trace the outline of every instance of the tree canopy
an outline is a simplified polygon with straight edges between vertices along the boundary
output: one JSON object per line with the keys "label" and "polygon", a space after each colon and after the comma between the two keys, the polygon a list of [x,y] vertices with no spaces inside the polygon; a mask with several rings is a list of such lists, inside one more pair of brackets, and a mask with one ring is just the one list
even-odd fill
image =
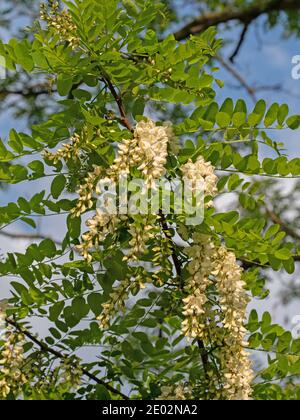
{"label": "tree canopy", "polygon": [[[180,12],[173,1],[128,0],[118,1],[76,0],[59,2],[51,1],[41,6],[40,17],[27,15],[25,33],[0,42],[0,55],[5,60],[6,76],[1,82],[2,111],[10,107],[16,117],[25,117],[29,128],[19,132],[16,122],[7,139],[0,140],[0,183],[11,192],[20,184],[26,193],[0,207],[0,235],[11,239],[19,235],[8,229],[20,222],[30,230],[23,237],[30,242],[23,252],[3,252],[0,264],[1,282],[8,282],[10,291],[0,304],[0,399],[74,399],[95,400],[160,399],[197,400],[300,399],[300,339],[272,321],[272,314],[267,311],[261,316],[251,308],[252,301],[266,299],[270,294],[268,278],[284,272],[292,278],[300,261],[298,224],[299,212],[295,203],[294,225],[283,219],[299,189],[296,184],[289,198],[277,187],[281,179],[297,180],[300,176],[300,158],[287,156],[284,142],[286,134],[300,129],[300,115],[293,115],[287,103],[269,103],[255,98],[255,93],[234,66],[250,25],[264,15],[269,28],[283,23],[287,35],[299,34],[299,1],[194,1],[191,7],[202,7],[199,17],[187,10],[186,22],[179,26]],[[217,93],[223,86],[216,63],[230,72],[255,101],[253,107],[243,98],[218,101]],[[228,60],[223,57],[221,25],[235,21],[241,26],[241,37]],[[98,195],[104,192],[104,205],[111,201],[118,190],[117,211],[101,212]],[[128,205],[120,211],[120,180],[126,178]],[[38,230],[40,219],[49,220],[54,236],[45,235]],[[220,202],[233,194],[238,198],[237,205],[229,210]],[[105,195],[104,183],[117,185],[117,191]],[[134,180],[143,180],[143,187],[137,198]],[[56,231],[56,218],[63,219],[64,230]],[[188,203],[179,188],[181,184],[190,195]],[[3,18],[9,33],[16,30]],[[155,211],[148,207],[155,195]],[[5,14],[18,13],[18,9],[8,9]],[[201,183],[200,203],[196,187]],[[166,211],[167,195],[171,202]],[[23,18],[28,11],[21,9]]]}

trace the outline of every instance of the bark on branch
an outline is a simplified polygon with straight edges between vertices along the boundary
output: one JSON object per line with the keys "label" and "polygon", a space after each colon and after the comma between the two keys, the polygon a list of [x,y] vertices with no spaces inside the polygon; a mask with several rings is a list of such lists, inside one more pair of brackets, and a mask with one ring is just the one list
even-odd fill
{"label": "bark on branch", "polygon": [[199,34],[212,26],[216,26],[223,23],[227,23],[236,20],[244,24],[249,24],[260,16],[274,12],[300,10],[300,0],[274,0],[269,2],[265,5],[256,5],[248,8],[240,9],[229,8],[221,11],[207,13],[200,16],[190,22],[178,31],[174,33],[175,38],[179,41],[187,38],[191,35]]}
{"label": "bark on branch", "polygon": [[285,232],[291,237],[297,240],[300,240],[300,236],[298,232],[297,232],[293,229],[284,221],[272,210],[268,208],[266,208],[266,215],[271,219],[273,223],[280,225],[282,231],[283,230]]}

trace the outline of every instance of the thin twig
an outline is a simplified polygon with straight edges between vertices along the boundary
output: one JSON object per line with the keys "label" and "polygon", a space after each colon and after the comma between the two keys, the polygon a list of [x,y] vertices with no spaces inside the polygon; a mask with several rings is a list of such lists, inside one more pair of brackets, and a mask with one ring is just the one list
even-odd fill
{"label": "thin twig", "polygon": [[133,132],[133,127],[130,122],[126,114],[121,95],[118,94],[113,84],[109,78],[110,77],[105,76],[103,80],[107,85],[116,102],[117,106],[118,106],[121,118],[120,120],[123,126],[127,128],[130,132]]}
{"label": "thin twig", "polygon": [[[42,352],[51,354],[57,358],[63,360],[67,360],[68,356],[50,347],[42,341],[37,338],[27,330],[19,325],[16,321],[6,318],[6,323],[14,327],[18,332],[22,334],[38,346]],[[129,398],[124,394],[118,390],[114,388],[109,384],[98,378],[93,374],[84,368],[81,368],[83,375],[94,381],[98,384],[102,385],[109,391],[113,393],[122,397],[123,399],[128,400]]]}
{"label": "thin twig", "polygon": [[244,42],[249,28],[249,22],[245,23],[245,24],[242,32],[238,43],[234,51],[230,57],[230,59],[229,57],[230,62],[234,63],[235,59],[239,53]]}
{"label": "thin twig", "polygon": [[274,223],[279,225],[283,231],[287,233],[287,234],[295,239],[300,240],[300,235],[294,230],[285,223],[274,211],[268,208],[266,208],[266,214],[272,221]]}
{"label": "thin twig", "polygon": [[257,102],[257,100],[255,94],[255,89],[250,86],[244,78],[235,68],[235,67],[226,60],[221,56],[217,53],[216,58],[220,63],[240,84],[240,85],[244,87],[255,103]]}
{"label": "thin twig", "polygon": [[52,238],[45,235],[39,234],[34,234],[16,233],[1,231],[0,230],[0,235],[8,238],[20,240],[31,240],[29,241],[36,240],[42,240],[49,239],[57,245],[60,246],[62,245],[62,242]]}

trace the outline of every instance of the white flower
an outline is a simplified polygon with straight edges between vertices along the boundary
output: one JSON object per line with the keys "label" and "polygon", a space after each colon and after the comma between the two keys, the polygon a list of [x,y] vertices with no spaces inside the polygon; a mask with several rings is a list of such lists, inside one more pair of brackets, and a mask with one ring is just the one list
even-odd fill
{"label": "white flower", "polygon": [[[180,168],[183,175],[183,180],[191,185],[192,190],[196,190],[198,183],[202,182],[203,184],[205,198],[206,196],[214,197],[217,193],[217,185],[218,179],[215,173],[215,169],[210,162],[206,162],[201,155],[194,164],[191,159],[184,165]],[[208,207],[212,206],[212,201],[207,204]]]}
{"label": "white flower", "polygon": [[[244,348],[248,345],[245,340],[246,330],[244,326],[246,315],[246,310],[249,300],[242,277],[242,269],[238,266],[235,255],[224,247],[216,248],[208,236],[197,233],[193,236],[194,244],[184,251],[191,260],[186,267],[191,276],[187,279],[185,289],[188,294],[183,300],[184,306],[183,311],[184,319],[182,325],[183,334],[190,338],[202,339],[205,345],[215,344],[218,349],[218,355],[220,366],[220,383],[215,383],[211,378],[210,389],[215,398],[230,400],[247,400],[251,398],[253,375],[250,358]],[[213,298],[218,300],[221,309],[217,309],[215,303],[210,301],[209,288],[214,285],[219,296]]]}
{"label": "white flower", "polygon": [[166,171],[165,166],[167,162],[169,137],[170,131],[169,127],[163,126],[157,126],[151,119],[146,121],[142,121],[138,123],[135,129],[134,136],[136,140],[136,146],[133,155],[133,162],[136,164],[146,180],[149,187],[154,186],[154,180],[162,177]]}

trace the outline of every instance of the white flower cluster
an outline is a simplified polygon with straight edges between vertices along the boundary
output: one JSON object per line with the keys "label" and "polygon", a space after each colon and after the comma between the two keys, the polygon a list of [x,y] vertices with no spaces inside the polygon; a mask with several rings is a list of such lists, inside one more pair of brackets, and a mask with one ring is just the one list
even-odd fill
{"label": "white flower cluster", "polygon": [[62,382],[68,384],[74,389],[78,388],[80,385],[82,381],[82,373],[83,375],[82,369],[80,365],[80,360],[76,357],[71,358],[73,359],[66,359],[62,362],[61,367],[62,372],[61,374],[62,378]]}
{"label": "white flower cluster", "polygon": [[[193,191],[198,190],[198,183],[203,183],[204,193],[205,198],[208,196],[213,198],[217,193],[217,183],[218,179],[215,173],[215,169],[210,162],[206,162],[202,156],[199,156],[195,163],[191,160],[190,160],[180,168],[183,175],[183,179],[185,182],[190,184]],[[207,205],[207,207],[211,207],[214,204],[211,200]]]}
{"label": "white flower cluster", "polygon": [[158,126],[151,120],[141,121],[135,126],[134,137],[132,140],[124,140],[119,146],[118,156],[115,161],[111,169],[111,174],[129,173],[131,167],[134,167],[141,171],[149,188],[155,186],[155,180],[161,178],[166,172],[165,166],[167,162],[168,150],[168,145],[174,144],[174,136],[172,128],[169,124],[162,126]]}
{"label": "white flower cluster", "polygon": [[94,165],[93,171],[88,173],[84,180],[84,182],[77,191],[79,195],[79,199],[77,204],[75,208],[71,210],[71,214],[75,217],[78,217],[86,211],[91,209],[93,205],[93,194],[96,189],[97,193],[97,183],[100,177],[102,170],[101,166]]}
{"label": "white flower cluster", "polygon": [[131,155],[136,146],[136,138],[132,139],[123,139],[121,143],[118,146],[118,154],[113,163],[111,167],[108,171],[108,175],[113,179],[118,177],[119,175],[126,174],[130,174],[130,167],[132,163],[132,159]]}
{"label": "white flower cluster", "polygon": [[151,239],[155,237],[156,229],[152,224],[149,224],[141,226],[136,223],[132,223],[130,226],[128,231],[133,238],[129,241],[130,248],[131,247],[128,253],[125,258],[125,260],[133,260],[131,261],[137,260],[139,256],[146,253],[147,249],[147,242]]}
{"label": "white flower cluster", "polygon": [[149,120],[147,121],[142,121],[137,124],[135,131],[135,137],[137,141],[137,145],[132,155],[132,159],[142,173],[149,187],[153,187],[155,179],[159,179],[164,175],[166,170],[165,167],[167,160],[168,153],[169,131],[166,127],[158,127],[153,121]]}
{"label": "white flower cluster", "polygon": [[245,284],[242,278],[242,270],[238,265],[234,253],[230,252],[222,246],[218,251],[218,257],[215,269],[213,273],[217,281],[217,286],[220,298],[220,303],[223,314],[223,324],[224,328],[227,333],[224,339],[224,344],[220,350],[220,354],[222,369],[222,374],[224,378],[224,383],[223,396],[229,400],[248,400],[251,395],[251,383],[253,380],[253,373],[248,353],[243,349],[249,345],[245,340],[246,330],[244,326],[247,306],[249,302],[249,298],[245,290]]}
{"label": "white flower cluster", "polygon": [[155,245],[152,249],[153,255],[152,261],[153,265],[156,269],[152,274],[152,278],[154,283],[160,287],[164,284],[166,280],[172,277],[173,273],[173,266],[171,262],[173,251],[173,244],[170,238],[159,233],[156,237]]}
{"label": "white flower cluster", "polygon": [[[242,270],[237,263],[235,255],[224,247],[216,248],[211,239],[205,235],[194,234],[194,245],[187,249],[186,253],[191,259],[187,266],[188,272],[192,275],[187,279],[185,290],[189,295],[183,300],[184,304],[183,313],[185,317],[182,327],[184,335],[190,338],[202,339],[205,345],[215,345],[218,349],[221,383],[219,378],[214,378],[211,374],[210,392],[215,392],[215,398],[230,400],[248,400],[251,396],[251,385],[253,377],[249,356],[245,349],[248,344],[245,340],[246,330],[244,326],[246,318],[246,311],[249,300],[242,277]],[[210,300],[210,290],[215,286],[215,293],[211,296],[219,301]]]}
{"label": "white flower cluster", "polygon": [[189,295],[183,299],[184,304],[183,313],[185,317],[182,326],[182,330],[184,335],[190,338],[203,338],[206,333],[205,322],[206,304],[208,300],[206,293],[212,282],[209,277],[214,267],[214,262],[216,251],[213,243],[207,235],[195,234],[193,235],[194,245],[186,249],[185,253],[192,259],[187,268],[190,275],[186,282],[185,290]]}
{"label": "white flower cluster", "polygon": [[[22,366],[24,362],[23,355],[24,336],[7,329],[5,335],[3,344],[0,349],[0,399],[4,399],[12,392],[18,392],[23,385],[27,383],[27,379],[22,370]],[[0,310],[1,324],[5,319],[5,313]]]}
{"label": "white flower cluster", "polygon": [[145,288],[145,283],[147,280],[146,276],[138,275],[133,279],[129,274],[126,279],[122,280],[118,286],[114,289],[110,296],[108,301],[102,304],[103,309],[100,316],[97,318],[99,322],[101,328],[105,329],[108,328],[110,320],[115,314],[118,311],[123,311],[125,308],[125,303],[128,297],[131,292],[140,290]]}
{"label": "white flower cluster", "polygon": [[186,400],[191,399],[192,393],[192,389],[188,386],[179,384],[175,384],[177,385],[163,386],[161,389],[161,394],[157,400]]}
{"label": "white flower cluster", "polygon": [[[110,169],[106,172],[108,176],[107,181],[112,180],[125,173],[129,173],[132,167],[138,168],[142,172],[149,187],[154,186],[154,181],[164,175],[165,171],[165,165],[167,160],[169,136],[172,136],[172,142],[174,143],[174,136],[170,124],[163,126],[158,126],[151,120],[139,122],[135,129],[134,138],[130,140],[126,139],[118,146],[118,155]],[[104,240],[107,235],[114,232],[116,226],[127,217],[107,214],[97,210],[96,215],[86,222],[90,230],[82,236],[83,243],[76,247],[89,262],[93,261],[90,250]],[[100,178],[101,169],[96,167],[92,173],[85,179],[85,183],[80,187],[78,192],[80,196],[78,204],[72,211],[73,215],[78,216],[88,209],[92,208],[92,193],[95,187],[95,180]],[[151,237],[150,228],[148,225],[140,229],[132,225],[131,230],[128,231],[132,235],[130,256],[134,258],[134,253],[139,254],[145,250],[145,243]]]}
{"label": "white flower cluster", "polygon": [[46,150],[43,154],[44,158],[48,160],[53,161],[54,164],[58,163],[59,161],[63,159],[67,161],[71,159],[77,159],[79,156],[80,149],[79,148],[81,142],[81,138],[80,135],[75,133],[71,138],[70,140],[70,144],[62,144],[62,148],[58,149],[56,153],[52,153]]}
{"label": "white flower cluster", "polygon": [[74,49],[79,45],[80,41],[79,37],[77,35],[77,27],[74,23],[71,15],[68,10],[59,11],[59,3],[55,0],[49,0],[49,8],[44,4],[41,5],[41,11],[40,15],[41,19],[47,22],[49,28],[53,28],[59,34],[61,41],[67,41],[72,48]]}
{"label": "white flower cluster", "polygon": [[86,221],[86,225],[90,228],[82,237],[82,243],[76,246],[76,248],[83,256],[88,262],[92,262],[92,256],[89,251],[104,241],[108,234],[114,233],[116,226],[127,216],[118,217],[114,215],[105,214],[97,208],[96,213],[94,217]]}

